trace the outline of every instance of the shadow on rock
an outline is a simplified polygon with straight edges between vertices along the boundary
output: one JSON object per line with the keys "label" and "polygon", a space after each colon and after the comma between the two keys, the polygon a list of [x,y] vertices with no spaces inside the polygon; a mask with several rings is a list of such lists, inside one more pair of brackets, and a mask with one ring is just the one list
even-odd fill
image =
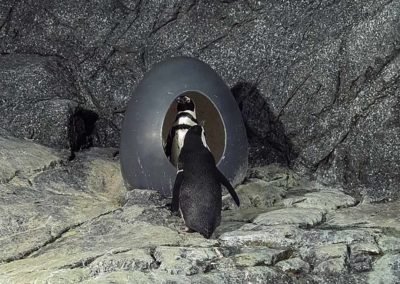
{"label": "shadow on rock", "polygon": [[93,134],[95,131],[95,124],[99,117],[98,114],[92,111],[80,108],[77,108],[70,118],[69,129],[69,136],[71,152],[71,158],[75,158],[74,152],[79,150],[88,148],[93,146]]}
{"label": "shadow on rock", "polygon": [[285,134],[285,130],[283,125],[271,110],[265,97],[261,94],[256,85],[248,82],[238,82],[231,90],[237,102],[243,117],[249,141],[249,162],[251,166],[258,166],[273,163],[278,163],[286,166],[290,166],[292,161],[298,156],[293,150],[293,146],[290,140]]}

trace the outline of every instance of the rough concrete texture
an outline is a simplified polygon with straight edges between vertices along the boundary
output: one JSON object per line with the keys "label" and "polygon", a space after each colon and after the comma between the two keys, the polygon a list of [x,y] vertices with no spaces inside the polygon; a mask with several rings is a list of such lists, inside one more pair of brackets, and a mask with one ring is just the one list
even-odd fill
{"label": "rough concrete texture", "polygon": [[90,146],[118,146],[122,120],[126,105],[136,85],[152,65],[166,58],[179,55],[194,56],[211,65],[233,90],[246,123],[250,142],[250,161],[254,166],[275,162],[293,165],[297,171],[311,175],[326,183],[344,185],[347,192],[370,197],[374,201],[390,200],[399,197],[400,169],[399,81],[400,59],[400,0],[314,1],[196,1],[127,1],[101,0],[93,2],[83,1],[17,1],[5,0],[0,3],[0,122],[15,135],[35,139],[43,144],[69,148],[76,150]]}
{"label": "rough concrete texture", "polygon": [[[400,229],[398,222],[398,202],[371,204],[350,202],[352,198],[337,189],[325,187],[299,178],[291,185],[287,185],[288,170],[277,166],[251,169],[249,175],[258,170],[259,176],[248,183],[246,194],[250,199],[253,185],[256,190],[260,184],[271,184],[264,188],[285,192],[278,200],[248,205],[248,207],[228,209],[222,212],[222,223],[211,239],[206,239],[197,233],[185,233],[182,219],[171,215],[168,206],[170,199],[164,199],[155,191],[139,189],[125,192],[115,148],[92,148],[78,153],[71,162],[65,152],[41,146],[33,142],[10,137],[1,130],[0,149],[8,154],[0,156],[0,172],[8,176],[7,168],[19,172],[14,178],[3,178],[0,187],[0,283],[169,283],[396,283],[400,282],[399,267]],[[324,200],[323,207],[317,202],[306,202],[307,198]],[[254,195],[259,197],[260,191],[254,190]],[[290,202],[297,198],[302,201]]]}

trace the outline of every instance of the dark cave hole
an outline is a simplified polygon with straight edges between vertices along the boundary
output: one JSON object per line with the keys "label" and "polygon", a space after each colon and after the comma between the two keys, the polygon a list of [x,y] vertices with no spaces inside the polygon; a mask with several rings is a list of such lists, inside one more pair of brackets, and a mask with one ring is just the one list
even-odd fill
{"label": "dark cave hole", "polygon": [[272,111],[267,100],[261,93],[255,84],[247,82],[239,82],[230,89],[235,98],[243,117],[249,142],[249,162],[250,166],[260,166],[274,163],[278,163],[286,166],[290,166],[292,161],[299,155],[293,150],[293,146],[286,134],[285,129],[282,123]]}
{"label": "dark cave hole", "polygon": [[95,129],[95,124],[99,117],[98,114],[92,111],[81,108],[77,108],[70,118],[69,129],[69,142],[71,151],[71,155],[70,159],[74,159],[74,152],[93,146],[93,133]]}

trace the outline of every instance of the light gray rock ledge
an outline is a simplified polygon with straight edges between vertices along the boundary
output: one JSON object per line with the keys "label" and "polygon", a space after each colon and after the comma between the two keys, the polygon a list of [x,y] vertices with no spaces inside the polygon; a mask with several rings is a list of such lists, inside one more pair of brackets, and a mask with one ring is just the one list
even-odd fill
{"label": "light gray rock ledge", "polygon": [[0,170],[3,180],[0,189],[0,283],[14,284],[27,283],[264,283],[377,283],[399,283],[399,237],[398,202],[375,204],[356,204],[353,198],[339,191],[318,186],[308,186],[309,182],[298,178],[291,184],[278,179],[287,179],[288,170],[275,167],[257,169],[257,181],[246,184],[246,196],[255,201],[262,193],[260,183],[268,198],[270,188],[280,194],[273,202],[249,203],[245,207],[222,211],[222,222],[213,238],[207,240],[197,233],[184,233],[182,219],[171,216],[167,205],[171,200],[161,198],[157,192],[140,189],[125,191],[114,149],[95,148],[79,153],[74,160],[68,161],[64,152],[48,148],[29,141],[2,136],[0,141],[1,151],[8,154],[0,156]]}

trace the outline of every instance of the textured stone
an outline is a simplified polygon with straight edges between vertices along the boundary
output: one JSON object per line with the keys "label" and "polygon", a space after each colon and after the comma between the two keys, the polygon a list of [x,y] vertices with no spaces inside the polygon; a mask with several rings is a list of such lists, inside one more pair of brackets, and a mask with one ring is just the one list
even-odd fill
{"label": "textured stone", "polygon": [[315,262],[321,262],[334,258],[341,258],[343,262],[346,259],[347,255],[347,246],[344,244],[334,244],[330,245],[318,246],[314,251]]}
{"label": "textured stone", "polygon": [[[171,200],[161,198],[157,192],[139,189],[128,192],[124,189],[115,148],[98,148],[77,152],[74,159],[69,161],[63,151],[53,150],[31,142],[10,137],[9,133],[0,130],[6,148],[19,159],[9,163],[20,171],[18,175],[0,185],[0,283],[239,283],[366,283],[368,276],[371,283],[377,282],[381,277],[376,269],[385,270],[385,281],[396,283],[397,271],[398,244],[395,210],[398,202],[378,204],[363,204],[349,208],[343,208],[351,198],[337,191],[327,192],[325,187],[300,180],[297,186],[292,187],[277,183],[273,186],[282,189],[293,201],[290,208],[281,207],[281,202],[273,203],[271,207],[250,207],[223,211],[218,239],[205,239],[200,234],[184,232],[182,219],[171,215],[167,205]],[[330,216],[349,214],[348,220],[340,216],[341,225],[325,224],[324,213],[327,209]],[[260,193],[247,190],[248,197],[255,199]],[[309,204],[305,203],[306,208],[294,207],[308,199],[314,200]],[[10,156],[0,156],[0,164],[4,165]],[[353,221],[357,217],[368,222],[359,224]],[[322,196],[332,199],[332,203],[324,203]],[[317,200],[321,200],[322,205],[316,209]],[[263,178],[262,183],[271,183]],[[275,173],[284,172],[282,168]]]}
{"label": "textured stone", "polygon": [[349,255],[348,248],[346,244],[340,243],[327,243],[323,244],[315,244],[317,245],[311,244],[302,246],[299,250],[301,257],[309,263],[314,267],[314,272],[319,273],[327,273],[327,274],[343,272],[347,271],[347,266]]}
{"label": "textured stone", "polygon": [[304,247],[307,249],[317,246],[329,244],[336,244],[340,243],[345,244],[351,244],[360,242],[369,243],[375,243],[375,235],[373,231],[369,231],[359,229],[337,230],[302,229],[292,225],[280,225],[270,226],[249,224],[243,226],[238,230],[222,234],[219,239],[222,244],[228,246],[241,246],[245,245],[250,246],[256,246],[260,245],[275,248],[289,247],[298,249]]}
{"label": "textured stone", "polygon": [[[31,142],[16,139],[10,141],[5,148],[9,150],[5,156],[9,164],[19,172],[19,177],[22,181],[13,180],[0,186],[0,209],[1,213],[0,222],[0,241],[2,249],[0,256],[1,261],[8,261],[23,258],[38,250],[44,245],[54,242],[66,232],[83,223],[114,210],[119,206],[118,201],[125,191],[117,162],[93,150],[72,162],[63,166],[61,162],[62,152],[55,151]],[[15,160],[8,160],[9,155],[15,154]],[[0,159],[0,164],[4,167],[4,160]]]}
{"label": "textured stone", "polygon": [[306,262],[301,259],[302,258],[295,257],[297,258],[292,258],[278,262],[278,263],[274,266],[279,268],[283,271],[287,273],[289,272],[292,273],[308,273],[310,270],[310,265]]}
{"label": "textured stone", "polygon": [[235,268],[227,269],[221,272],[211,272],[209,273],[196,275],[190,279],[192,284],[193,283],[199,284],[204,283],[231,283],[235,284],[248,283],[293,283],[293,279],[288,275],[279,273],[278,271],[273,268],[265,266],[257,266],[255,267],[247,267],[240,269]]}
{"label": "textured stone", "polygon": [[63,283],[68,284],[81,283],[90,277],[90,273],[89,269],[85,268],[79,268],[71,269],[61,269],[56,271],[50,270],[31,271],[28,278],[27,275],[20,275],[16,277],[10,277],[6,275],[0,275],[0,283],[39,283]]}
{"label": "textured stone", "polygon": [[[184,236],[183,240],[179,241],[181,246],[190,247],[204,248],[211,247],[218,247],[219,245],[218,240],[214,239],[206,239],[201,235],[198,233],[182,233],[183,237]],[[184,230],[183,229],[182,226],[178,228],[175,228],[180,231]]]}
{"label": "textured stone", "polygon": [[[74,268],[88,265],[96,259],[110,252],[116,250],[121,251],[130,250],[134,248],[144,248],[162,245],[177,245],[181,239],[177,232],[165,227],[152,225],[134,220],[144,209],[134,207],[116,211],[112,213],[98,217],[74,229],[70,229],[57,238],[57,242],[51,242],[23,259],[11,262],[0,266],[0,274],[4,275],[13,282],[19,283],[17,279],[22,279],[23,275],[44,270],[51,271],[56,271],[66,268]],[[109,239],[112,233],[112,241]]]}
{"label": "textured stone", "polygon": [[338,208],[354,206],[356,204],[356,200],[352,197],[344,193],[337,190],[322,190],[318,192],[307,193],[302,197],[287,198],[283,202],[287,205],[291,205],[295,207],[302,208],[316,208],[321,209],[325,211],[330,210],[334,210]]}
{"label": "textured stone", "polygon": [[[247,183],[238,186],[235,190],[239,196],[240,202],[240,208],[257,207],[269,207],[273,206],[276,202],[281,200],[286,191],[281,187],[277,187],[269,183],[262,180],[256,179],[250,179]],[[223,209],[236,209],[238,208],[235,204],[230,195],[229,194],[223,197]]]}
{"label": "textured stone", "polygon": [[314,226],[318,224],[322,221],[323,215],[323,211],[319,209],[309,208],[283,208],[285,209],[280,209],[261,214],[254,219],[253,223],[257,224],[266,225],[294,224],[298,226],[305,226],[310,227]]}
{"label": "textured stone", "polygon": [[398,209],[400,205],[399,201],[394,202],[384,203],[375,206],[370,204],[361,204],[355,207],[341,209],[331,213],[328,213],[326,217],[327,222],[326,223],[327,226],[344,228],[349,227],[356,227],[354,226],[362,227],[381,228],[393,230],[398,233],[400,230],[400,221],[398,217]]}
{"label": "textured stone", "polygon": [[256,228],[256,230],[243,230],[243,226],[241,229],[234,231],[225,233],[220,236],[219,239],[223,245],[228,246],[258,245],[262,245],[270,247],[290,247],[296,245],[296,241],[293,237],[297,234],[300,234],[300,230],[296,226],[286,225],[281,225],[277,226],[268,226],[264,228]]}
{"label": "textured stone", "polygon": [[69,138],[70,122],[72,115],[77,109],[79,101],[73,80],[73,78],[66,67],[62,66],[61,62],[57,56],[51,57],[44,57],[37,55],[22,55],[15,54],[0,56],[0,102],[0,111],[2,114],[0,121],[1,125],[7,129],[14,135],[19,137],[32,139],[46,145],[69,147],[70,137]]}
{"label": "textured stone", "polygon": [[351,244],[350,249],[352,254],[359,253],[365,253],[372,254],[376,255],[381,253],[380,249],[376,244],[372,243],[356,243],[352,245]]}
{"label": "textured stone", "polygon": [[340,273],[345,272],[347,268],[346,267],[345,259],[340,257],[341,258],[334,258],[323,261],[316,266],[313,271],[314,273],[319,274],[323,273],[324,274],[336,274]]}
{"label": "textured stone", "polygon": [[162,198],[159,192],[154,190],[138,189],[134,189],[127,192],[125,198],[125,205],[127,206],[136,205],[145,207],[150,206],[160,206],[165,205],[165,199],[162,199]]}
{"label": "textured stone", "polygon": [[379,247],[383,252],[400,251],[400,236],[398,235],[394,236],[388,235],[381,235],[378,239],[378,243]]}
{"label": "textured stone", "polygon": [[54,167],[66,160],[67,156],[66,153],[60,152],[29,141],[18,139],[11,137],[0,137],[0,183],[6,183],[17,177],[23,178],[27,178],[35,174],[49,168]]}
{"label": "textured stone", "polygon": [[[75,149],[92,144],[117,147],[119,141],[122,119],[126,104],[138,82],[154,63],[173,56],[188,55],[202,59],[213,67],[232,88],[248,130],[251,164],[260,165],[275,162],[294,165],[297,170],[313,175],[331,184],[342,183],[347,191],[366,194],[374,200],[399,198],[400,166],[399,162],[398,85],[400,64],[399,49],[399,1],[357,1],[285,2],[229,1],[206,2],[173,0],[167,3],[162,1],[136,2],[102,0],[96,2],[62,1],[55,4],[48,0],[34,1],[29,0],[12,3],[7,1],[0,6],[0,49],[1,59],[2,105],[12,105],[17,108],[7,107],[3,123],[14,132],[22,131],[22,135],[66,147],[68,143]],[[40,102],[29,103],[29,98],[39,98]],[[68,135],[68,125],[73,131]]]}
{"label": "textured stone", "polygon": [[183,274],[184,275],[192,275],[204,272],[208,267],[213,259],[217,257],[215,250],[211,248],[195,248],[173,247],[163,247],[161,246],[156,248],[154,255],[155,259],[160,263],[159,269],[167,272],[173,275]]}
{"label": "textured stone", "polygon": [[0,261],[9,261],[22,258],[36,251],[46,244],[55,241],[66,231],[84,222],[113,210],[115,207],[98,197],[89,197],[82,193],[59,194],[55,192],[47,191],[37,192],[33,189],[24,187],[0,187],[1,216],[0,221],[0,242],[2,249],[0,256]]}
{"label": "textured stone", "polygon": [[280,250],[265,248],[242,248],[241,253],[234,255],[233,259],[237,267],[248,267],[260,265],[266,265],[270,266],[275,264],[277,262],[286,258],[290,255],[290,251],[286,250]]}
{"label": "textured stone", "polygon": [[373,265],[372,264],[374,260],[381,252],[380,248],[376,244],[372,243],[356,243],[349,246],[350,250],[349,249],[350,255],[348,261],[348,263],[351,269],[358,272],[364,272],[372,270]]}
{"label": "textured stone", "polygon": [[394,284],[400,282],[400,254],[386,254],[376,261],[374,269],[369,275],[368,283],[372,284],[377,283],[385,283]]}
{"label": "textured stone", "polygon": [[278,164],[268,164],[270,165],[259,167],[254,167],[249,169],[248,174],[249,178],[261,179],[267,182],[271,185],[278,187],[282,187],[288,189],[293,187],[299,185],[299,177],[291,170]]}
{"label": "textured stone", "polygon": [[124,252],[125,251],[120,252],[118,251],[107,253],[101,257],[97,258],[89,265],[90,271],[92,276],[94,276],[120,270],[133,271],[147,271],[151,269],[153,262],[155,266],[154,260],[150,254],[150,250],[140,249],[134,249]]}
{"label": "textured stone", "polygon": [[119,283],[123,284],[138,283],[153,283],[157,284],[172,283],[182,284],[191,282],[189,281],[191,280],[183,275],[170,275],[166,272],[152,273],[146,273],[135,271],[118,271],[107,274],[103,274],[96,277],[83,282],[81,283],[88,284],[102,284]]}

